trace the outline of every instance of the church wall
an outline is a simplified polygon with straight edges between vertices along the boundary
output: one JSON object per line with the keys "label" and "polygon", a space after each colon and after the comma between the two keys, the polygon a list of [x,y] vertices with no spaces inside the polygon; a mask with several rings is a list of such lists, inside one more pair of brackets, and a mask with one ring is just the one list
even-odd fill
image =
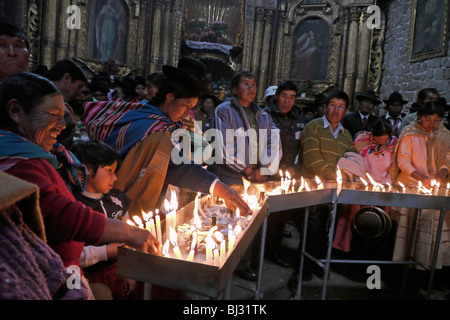
{"label": "church wall", "polygon": [[[450,101],[450,44],[447,45],[447,55],[418,61],[414,62],[410,62],[408,50],[408,43],[412,11],[411,9],[412,1],[405,1],[392,1],[387,8],[386,15],[387,19],[384,48],[384,56],[382,66],[382,75],[380,89],[380,95],[382,99],[386,99],[392,91],[398,91],[403,95],[404,99],[410,102],[405,108],[409,108],[416,99],[418,91],[427,87],[435,87],[441,95]],[[448,35],[446,41],[450,43]]]}

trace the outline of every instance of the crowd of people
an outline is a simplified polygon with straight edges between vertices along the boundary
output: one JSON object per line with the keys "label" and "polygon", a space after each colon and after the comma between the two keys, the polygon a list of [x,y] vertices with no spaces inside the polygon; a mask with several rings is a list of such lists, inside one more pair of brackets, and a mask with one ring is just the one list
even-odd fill
{"label": "crowd of people", "polygon": [[[32,72],[27,71],[30,49],[26,34],[19,27],[1,22],[0,30],[0,179],[20,184],[30,193],[29,184],[37,186],[39,207],[42,226],[35,235],[32,225],[26,235],[15,233],[29,253],[27,259],[34,261],[30,270],[40,274],[40,285],[26,283],[13,267],[0,271],[17,286],[1,282],[0,298],[67,298],[65,283],[70,274],[61,271],[49,274],[41,262],[50,258],[55,270],[79,267],[82,286],[70,297],[85,299],[141,299],[136,281],[117,276],[117,247],[122,243],[146,252],[160,254],[163,245],[146,230],[128,225],[125,221],[131,216],[160,209],[169,187],[173,186],[197,193],[218,195],[230,209],[247,216],[251,209],[234,188],[243,185],[243,179],[257,183],[279,180],[279,170],[290,173],[294,178],[336,180],[336,166],[341,167],[344,180],[357,182],[368,172],[380,183],[416,185],[419,180],[428,188],[434,178],[444,187],[449,181],[450,155],[449,106],[434,88],[426,88],[420,91],[408,114],[407,102],[399,92],[393,92],[383,102],[372,89],[357,94],[358,111],[349,112],[350,99],[344,91],[336,89],[317,94],[313,103],[301,108],[295,104],[300,93],[294,81],[285,81],[267,88],[262,107],[256,103],[257,78],[249,71],[238,71],[230,81],[231,96],[221,101],[210,92],[210,84],[205,80],[206,68],[202,61],[183,56],[176,67],[167,65],[146,77],[128,76],[110,81],[109,74],[88,76],[76,63],[67,59],[56,62],[51,68]],[[307,248],[312,256],[324,257],[329,205],[314,207],[310,215]],[[267,257],[280,266],[291,267],[278,253],[287,222],[298,215],[295,210],[268,217]],[[427,265],[434,244],[431,240],[438,217],[435,210],[425,210],[419,229],[423,236],[416,239],[414,257]],[[0,204],[3,221],[0,239],[27,223],[25,207],[19,205],[24,197],[17,196],[17,203]],[[392,259],[404,259],[410,216],[407,209],[390,208],[389,212],[398,211],[395,246]],[[447,276],[450,263],[450,216],[446,215],[440,246],[438,266]],[[343,223],[333,244],[334,248],[346,252],[352,249],[351,229]],[[223,161],[207,161],[217,158],[217,154],[204,157],[213,143],[205,138],[209,129],[213,129],[223,137],[220,153]],[[256,280],[254,245],[250,247],[248,263],[241,274],[245,279]],[[191,134],[192,153],[184,154],[178,135],[183,127]],[[231,128],[240,135],[253,129],[257,138],[246,137],[243,145],[235,143],[232,149],[227,142],[236,142],[237,136],[228,134]],[[350,221],[356,210],[340,207],[340,216]],[[309,280],[318,268],[307,263],[304,279]],[[289,285],[296,286],[298,265],[293,265],[295,271]],[[384,111],[375,116],[374,108],[384,102]],[[43,296],[34,296],[33,292],[39,285]],[[186,161],[174,162],[174,153]],[[201,163],[194,160],[199,152],[203,157]],[[24,218],[11,219],[8,214]]]}

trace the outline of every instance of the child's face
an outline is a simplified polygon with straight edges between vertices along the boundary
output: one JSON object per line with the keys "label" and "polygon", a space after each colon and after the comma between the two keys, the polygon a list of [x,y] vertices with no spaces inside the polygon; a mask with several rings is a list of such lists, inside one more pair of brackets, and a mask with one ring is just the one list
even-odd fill
{"label": "child's face", "polygon": [[117,178],[115,174],[115,171],[117,167],[117,160],[112,165],[108,165],[99,167],[94,177],[93,175],[94,171],[88,167],[88,176],[86,186],[86,191],[92,193],[99,193],[106,194],[112,189]]}

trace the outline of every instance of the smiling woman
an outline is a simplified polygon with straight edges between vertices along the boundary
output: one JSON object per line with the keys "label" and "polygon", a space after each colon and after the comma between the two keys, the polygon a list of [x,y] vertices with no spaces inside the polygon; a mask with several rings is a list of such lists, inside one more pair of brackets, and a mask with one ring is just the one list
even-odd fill
{"label": "smiling woman", "polygon": [[[115,242],[124,243],[141,250],[157,254],[161,246],[149,232],[129,226],[124,222],[105,217],[103,213],[97,212],[77,202],[58,171],[61,165],[71,166],[68,177],[79,182],[78,187],[83,188],[83,165],[60,145],[54,146],[57,136],[65,126],[64,119],[64,103],[61,94],[53,83],[44,78],[31,73],[19,73],[9,77],[0,85],[0,170],[39,186],[39,203],[50,247],[60,255],[65,267],[80,266],[79,260],[84,244],[93,244]],[[67,156],[63,159],[54,155],[55,150]]]}

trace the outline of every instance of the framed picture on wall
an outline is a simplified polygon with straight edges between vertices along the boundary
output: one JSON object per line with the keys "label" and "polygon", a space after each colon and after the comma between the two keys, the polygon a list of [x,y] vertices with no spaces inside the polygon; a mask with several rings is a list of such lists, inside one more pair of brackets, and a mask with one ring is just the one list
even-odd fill
{"label": "framed picture on wall", "polygon": [[448,26],[449,0],[412,0],[412,8],[408,50],[410,61],[415,61],[427,59],[440,56],[445,56],[447,52],[448,34]]}

